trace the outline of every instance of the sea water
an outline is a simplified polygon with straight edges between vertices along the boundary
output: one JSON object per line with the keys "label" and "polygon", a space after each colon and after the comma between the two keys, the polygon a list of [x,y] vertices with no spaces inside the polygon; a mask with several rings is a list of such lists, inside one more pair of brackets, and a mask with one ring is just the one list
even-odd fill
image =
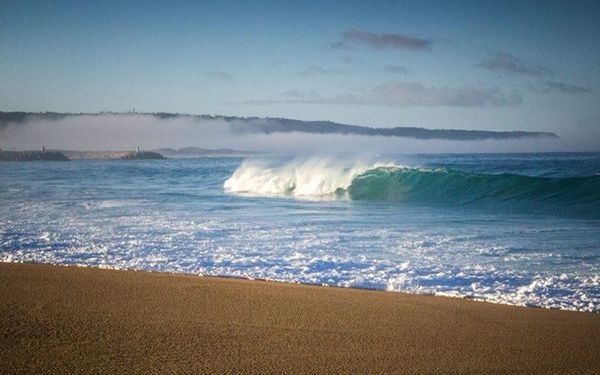
{"label": "sea water", "polygon": [[45,263],[227,276],[466,297],[501,303],[600,312],[600,154],[582,154],[391,155],[366,157],[342,156],[299,157],[211,158],[129,161],[0,162],[0,261]]}

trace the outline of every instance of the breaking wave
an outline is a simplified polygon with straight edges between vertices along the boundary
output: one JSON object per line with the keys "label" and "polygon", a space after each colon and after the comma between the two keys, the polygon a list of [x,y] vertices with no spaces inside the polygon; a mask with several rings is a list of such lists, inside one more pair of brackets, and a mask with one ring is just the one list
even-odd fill
{"label": "breaking wave", "polygon": [[600,211],[600,176],[574,177],[544,177],[513,174],[485,174],[440,168],[434,169],[410,167],[391,163],[356,164],[349,166],[328,160],[310,160],[301,162],[293,161],[280,167],[249,161],[243,163],[224,184],[225,191],[252,195],[275,196],[315,199],[342,199],[389,202],[411,202],[450,205],[470,205],[482,203],[528,204],[542,207],[567,206],[582,213],[592,214]]}

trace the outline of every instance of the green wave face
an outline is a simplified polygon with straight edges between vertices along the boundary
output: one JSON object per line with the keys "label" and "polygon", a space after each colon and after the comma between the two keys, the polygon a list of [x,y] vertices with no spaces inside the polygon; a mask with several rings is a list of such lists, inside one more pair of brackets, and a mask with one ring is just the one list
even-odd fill
{"label": "green wave face", "polygon": [[594,217],[600,216],[600,176],[558,178],[525,176],[509,174],[480,174],[441,169],[429,170],[411,168],[382,167],[371,169],[355,177],[345,193],[353,200],[397,202],[413,202],[440,205],[468,205],[480,203],[505,203],[514,206],[519,205],[552,208],[564,207]]}

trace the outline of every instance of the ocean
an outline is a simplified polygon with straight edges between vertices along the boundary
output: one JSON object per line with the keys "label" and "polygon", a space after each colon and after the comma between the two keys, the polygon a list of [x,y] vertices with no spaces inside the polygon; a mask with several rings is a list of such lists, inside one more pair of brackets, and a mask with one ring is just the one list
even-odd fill
{"label": "ocean", "polygon": [[473,298],[497,303],[600,312],[600,153],[561,153],[557,154],[506,154],[337,156],[167,159],[163,160],[38,162],[0,162],[0,261],[44,263],[238,277]]}

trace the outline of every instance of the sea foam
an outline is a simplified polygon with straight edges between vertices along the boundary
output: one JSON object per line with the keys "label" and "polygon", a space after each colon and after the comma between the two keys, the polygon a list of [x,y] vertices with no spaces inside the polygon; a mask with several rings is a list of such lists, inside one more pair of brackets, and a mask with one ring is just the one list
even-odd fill
{"label": "sea foam", "polygon": [[[224,159],[166,160],[167,161],[41,163],[1,165],[0,172],[0,262],[32,262],[228,276],[466,297],[511,304],[600,312],[600,218],[580,218],[595,207],[598,177],[589,174],[600,162],[576,173],[544,178],[547,168],[538,162],[538,156],[496,156],[485,164],[485,156],[438,156],[435,163],[422,156],[414,163],[400,156],[392,163],[324,158],[298,160],[278,159],[264,162]],[[566,170],[574,165],[571,159],[553,155],[551,165]],[[520,207],[558,206],[545,214]],[[472,197],[479,196],[489,206],[477,207]],[[513,210],[499,209],[505,203]]]}
{"label": "sea foam", "polygon": [[271,166],[267,161],[246,160],[235,171],[231,177],[224,182],[225,191],[255,195],[278,196],[286,196],[302,198],[333,198],[348,189],[355,178],[370,169],[384,167],[400,167],[390,163],[369,163],[357,161],[347,162],[330,158],[297,159],[280,166]]}
{"label": "sea foam", "polygon": [[587,176],[555,177],[533,176],[508,173],[482,173],[443,168],[411,167],[393,163],[375,163],[314,158],[305,160],[293,160],[285,164],[273,166],[266,162],[244,161],[224,183],[224,189],[229,192],[251,195],[288,197],[308,199],[347,199],[365,201],[394,202],[408,202],[427,205],[448,206],[467,206],[482,205],[504,207],[516,211],[531,211],[559,212],[589,218],[600,218],[600,176]]}

